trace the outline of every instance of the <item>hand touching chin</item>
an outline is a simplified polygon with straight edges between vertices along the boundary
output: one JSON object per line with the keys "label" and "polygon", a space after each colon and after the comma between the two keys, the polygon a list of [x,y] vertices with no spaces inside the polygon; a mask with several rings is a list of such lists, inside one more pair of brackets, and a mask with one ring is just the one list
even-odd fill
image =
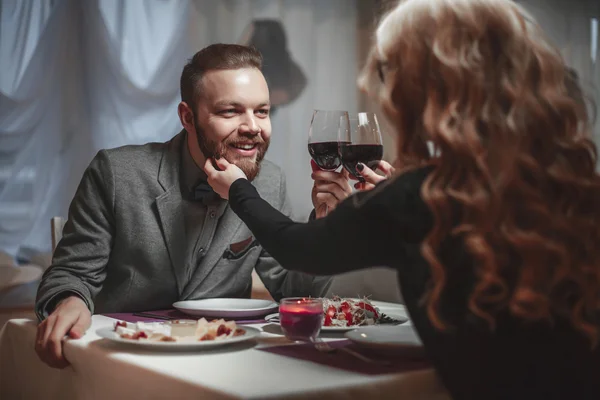
{"label": "hand touching chin", "polygon": [[[204,170],[207,175],[207,180],[209,184],[220,197],[227,200],[229,196],[229,190],[231,185],[238,179],[247,179],[245,173],[238,167],[234,164],[228,162],[225,158],[222,157],[217,159],[207,159],[207,160],[204,166]],[[214,162],[220,170],[217,170],[213,165]]]}

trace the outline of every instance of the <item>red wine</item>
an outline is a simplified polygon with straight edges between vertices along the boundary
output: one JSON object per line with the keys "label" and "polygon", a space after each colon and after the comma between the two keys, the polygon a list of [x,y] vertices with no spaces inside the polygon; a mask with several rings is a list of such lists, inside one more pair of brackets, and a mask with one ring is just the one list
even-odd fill
{"label": "red wine", "polygon": [[337,169],[341,164],[341,160],[339,150],[339,145],[347,142],[317,142],[317,143],[308,143],[308,149],[311,156],[318,166],[322,169],[331,171]]}
{"label": "red wine", "polygon": [[366,165],[371,169],[375,169],[383,156],[383,146],[378,144],[351,144],[345,143],[340,145],[340,153],[342,160],[342,162],[347,171],[355,177],[359,179],[360,175],[356,169],[357,164],[360,162]]}

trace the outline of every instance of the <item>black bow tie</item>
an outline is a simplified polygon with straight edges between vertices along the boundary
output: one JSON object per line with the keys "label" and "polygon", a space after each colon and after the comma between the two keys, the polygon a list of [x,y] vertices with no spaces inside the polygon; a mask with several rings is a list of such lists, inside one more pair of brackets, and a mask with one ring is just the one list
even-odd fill
{"label": "black bow tie", "polygon": [[193,199],[197,201],[201,201],[205,199],[205,198],[210,199],[210,197],[214,194],[216,194],[210,185],[205,181],[201,181],[195,188],[193,191],[192,195]]}

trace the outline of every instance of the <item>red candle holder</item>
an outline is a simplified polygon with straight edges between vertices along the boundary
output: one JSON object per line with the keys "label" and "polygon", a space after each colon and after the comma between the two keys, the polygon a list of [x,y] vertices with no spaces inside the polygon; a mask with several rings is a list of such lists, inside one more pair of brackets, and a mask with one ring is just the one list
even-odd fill
{"label": "red candle holder", "polygon": [[281,300],[279,308],[279,314],[280,324],[287,338],[292,340],[309,341],[314,341],[319,334],[323,321],[323,304],[322,299],[316,298],[285,298]]}

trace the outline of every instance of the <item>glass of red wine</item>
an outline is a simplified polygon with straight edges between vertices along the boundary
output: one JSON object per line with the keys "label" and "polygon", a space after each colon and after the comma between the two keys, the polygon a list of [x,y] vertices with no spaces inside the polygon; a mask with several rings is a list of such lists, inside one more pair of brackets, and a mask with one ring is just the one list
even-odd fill
{"label": "glass of red wine", "polygon": [[[347,111],[314,110],[309,131],[308,149],[311,156],[320,169],[327,171],[336,171],[342,164],[340,153],[340,140],[347,140],[349,129],[349,116]],[[329,210],[327,205],[323,204],[321,212],[326,216]]]}
{"label": "glass of red wine", "polygon": [[383,156],[383,150],[382,139],[379,126],[376,115],[370,112],[361,112],[354,118],[349,119],[350,128],[346,134],[346,139],[340,139],[340,154],[344,168],[360,182],[365,182],[357,168],[358,163],[362,163],[374,170]]}
{"label": "glass of red wine", "polygon": [[323,170],[330,171],[335,171],[340,167],[342,162],[340,157],[339,144],[340,138],[346,138],[348,134],[349,120],[348,112],[344,111],[314,110],[309,131],[308,150],[315,163]]}

